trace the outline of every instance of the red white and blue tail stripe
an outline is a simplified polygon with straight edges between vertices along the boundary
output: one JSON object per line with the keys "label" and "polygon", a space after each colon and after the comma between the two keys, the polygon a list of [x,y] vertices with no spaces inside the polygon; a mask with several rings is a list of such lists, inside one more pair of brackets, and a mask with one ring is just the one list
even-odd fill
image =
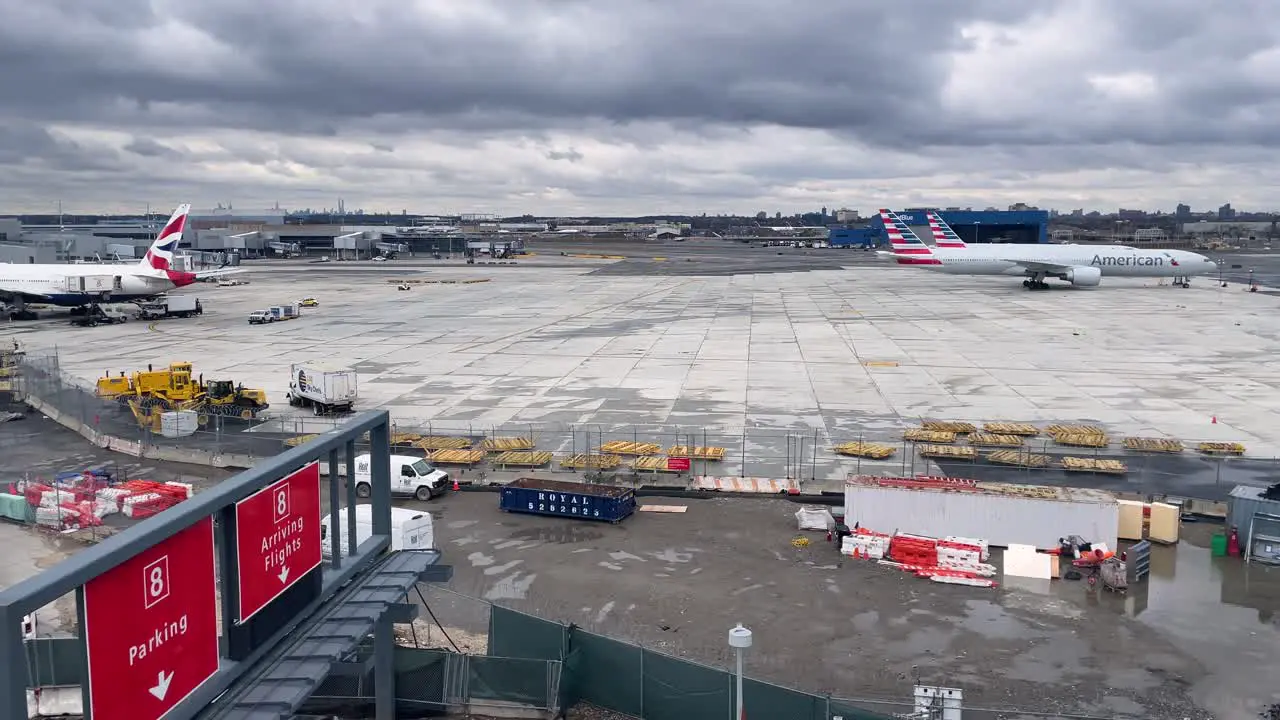
{"label": "red white and blue tail stripe", "polygon": [[140,264],[146,269],[163,272],[171,271],[174,254],[182,239],[190,207],[188,203],[177,208],[146,253]]}
{"label": "red white and blue tail stripe", "polygon": [[893,255],[899,264],[920,265],[942,265],[941,261],[937,258],[929,247],[894,213],[886,209],[881,209],[880,216],[890,243]]}
{"label": "red white and blue tail stripe", "polygon": [[930,228],[936,247],[962,249],[968,246],[936,212],[928,211],[927,216]]}

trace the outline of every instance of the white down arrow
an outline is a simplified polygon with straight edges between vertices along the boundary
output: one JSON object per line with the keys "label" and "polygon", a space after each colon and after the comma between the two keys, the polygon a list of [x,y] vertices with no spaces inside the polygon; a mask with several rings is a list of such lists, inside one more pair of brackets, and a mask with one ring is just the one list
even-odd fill
{"label": "white down arrow", "polygon": [[174,676],[174,672],[166,673],[162,671],[157,675],[157,684],[153,687],[149,688],[149,692],[158,699],[163,701],[166,695]]}
{"label": "white down arrow", "polygon": [[277,577],[281,582],[283,584],[287,582],[289,575],[289,570],[287,566],[282,569],[282,570]]}

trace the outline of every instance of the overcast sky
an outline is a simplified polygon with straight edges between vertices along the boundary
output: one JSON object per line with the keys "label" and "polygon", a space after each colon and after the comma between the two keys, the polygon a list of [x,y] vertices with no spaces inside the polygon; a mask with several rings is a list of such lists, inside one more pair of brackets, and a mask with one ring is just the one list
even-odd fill
{"label": "overcast sky", "polygon": [[237,207],[346,207],[426,213],[636,214],[670,212],[742,213],[931,205],[1003,206],[1020,201],[1058,209],[1134,207],[1171,210],[1179,200],[1205,211],[1229,201],[1241,209],[1280,210],[1280,18],[1275,0],[893,0],[627,0],[267,0],[0,0],[0,211],[52,211],[60,198],[68,211],[140,211],[146,205],[234,203]]}

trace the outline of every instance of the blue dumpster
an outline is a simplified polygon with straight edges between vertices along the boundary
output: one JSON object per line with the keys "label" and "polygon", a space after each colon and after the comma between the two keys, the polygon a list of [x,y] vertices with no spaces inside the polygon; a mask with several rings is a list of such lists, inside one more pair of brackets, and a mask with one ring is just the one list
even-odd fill
{"label": "blue dumpster", "polygon": [[500,491],[500,509],[504,511],[603,521],[617,523],[636,511],[637,504],[634,490],[629,488],[529,478],[519,478],[502,487]]}

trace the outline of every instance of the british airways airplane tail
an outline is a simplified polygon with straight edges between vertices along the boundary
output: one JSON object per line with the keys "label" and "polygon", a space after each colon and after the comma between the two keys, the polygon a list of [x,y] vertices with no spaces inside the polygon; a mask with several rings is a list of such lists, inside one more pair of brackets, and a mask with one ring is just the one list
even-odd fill
{"label": "british airways airplane tail", "polygon": [[139,264],[146,271],[165,273],[169,272],[173,263],[173,258],[178,245],[182,239],[190,207],[190,204],[181,204],[175,211],[158,235]]}
{"label": "british airways airplane tail", "polygon": [[962,249],[968,246],[954,231],[936,212],[928,211],[927,216],[936,247]]}
{"label": "british airways airplane tail", "polygon": [[912,265],[942,265],[941,261],[923,241],[895,214],[886,209],[881,209],[880,216],[889,239],[893,255],[899,264]]}

